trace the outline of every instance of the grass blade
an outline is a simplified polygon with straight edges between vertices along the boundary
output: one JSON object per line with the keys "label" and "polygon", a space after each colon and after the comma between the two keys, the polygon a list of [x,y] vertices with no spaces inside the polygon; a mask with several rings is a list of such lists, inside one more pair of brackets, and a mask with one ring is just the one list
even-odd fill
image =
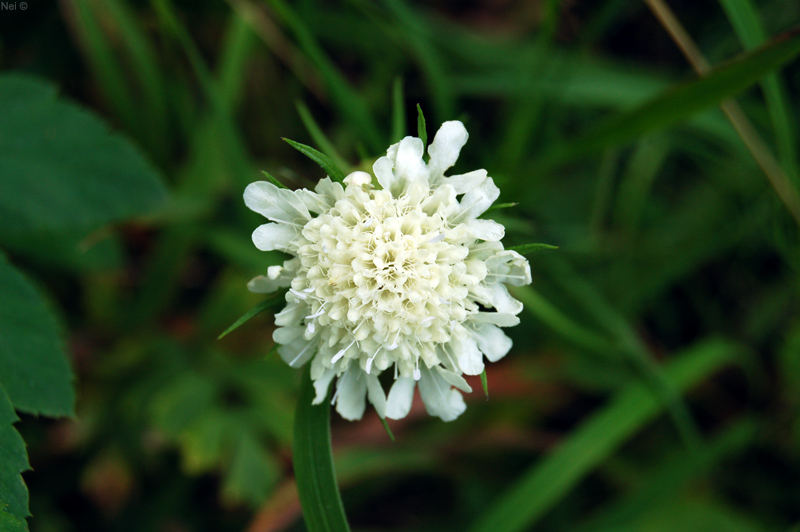
{"label": "grass blade", "polygon": [[563,147],[554,147],[552,151],[543,148],[542,153],[549,154],[539,161],[539,170],[550,169],[575,158],[600,151],[608,147],[622,144],[655,130],[664,128],[686,119],[701,110],[737,94],[795,57],[800,53],[800,29],[795,29],[753,52],[745,54],[726,64],[711,71],[707,76],[676,87],[630,111],[614,115],[589,132]]}
{"label": "grass blade", "polygon": [[[661,412],[663,404],[645,385],[637,382],[629,385],[616,395],[609,404],[572,432],[570,437],[548,456],[528,470],[516,484],[498,498],[497,502],[470,528],[470,532],[516,532],[527,530],[585,476],[616,450],[622,444]],[[665,372],[670,383],[675,387],[684,391],[706,378],[732,359],[736,346],[717,340],[700,343],[672,362]]]}
{"label": "grass blade", "polygon": [[329,157],[338,168],[342,168],[347,167],[347,164],[337,151],[334,146],[326,136],[314,119],[306,105],[297,100],[296,105],[301,120],[314,141],[320,148],[322,152]]}
{"label": "grass blade", "polygon": [[343,182],[345,175],[343,171],[339,168],[331,158],[324,154],[309,146],[284,138],[283,140],[318,164],[334,181]]}
{"label": "grass blade", "polygon": [[337,486],[331,450],[330,421],[330,401],[326,400],[318,405],[311,404],[316,394],[310,376],[310,364],[307,364],[302,377],[301,390],[295,415],[294,438],[292,450],[297,487],[306,526],[309,532],[350,532]]}
{"label": "grass blade", "polygon": [[525,244],[514,246],[512,246],[506,249],[514,251],[522,255],[526,255],[542,250],[553,250],[558,249],[558,246],[554,246],[546,244],[540,243],[532,243],[528,244]]}
{"label": "grass blade", "polygon": [[272,294],[266,299],[257,304],[233,323],[233,324],[217,337],[218,340],[222,339],[258,314],[276,304],[275,298],[275,294]]}

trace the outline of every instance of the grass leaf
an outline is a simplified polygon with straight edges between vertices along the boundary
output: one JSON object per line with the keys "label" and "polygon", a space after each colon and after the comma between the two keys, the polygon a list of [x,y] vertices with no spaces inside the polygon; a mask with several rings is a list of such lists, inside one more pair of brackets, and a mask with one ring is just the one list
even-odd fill
{"label": "grass leaf", "polygon": [[257,304],[233,323],[233,324],[217,337],[218,340],[223,338],[235,330],[255,316],[279,302],[276,299],[276,294],[271,294],[268,298]]}
{"label": "grass leaf", "polygon": [[343,182],[345,175],[343,171],[338,167],[330,157],[306,145],[284,138],[283,140],[318,164],[334,181]]}
{"label": "grass leaf", "polygon": [[350,532],[337,486],[331,450],[330,421],[330,402],[328,398],[318,405],[311,404],[316,394],[310,375],[310,364],[307,364],[302,376],[301,390],[296,409],[293,448],[293,461],[298,493],[303,511],[306,527],[309,532]]}

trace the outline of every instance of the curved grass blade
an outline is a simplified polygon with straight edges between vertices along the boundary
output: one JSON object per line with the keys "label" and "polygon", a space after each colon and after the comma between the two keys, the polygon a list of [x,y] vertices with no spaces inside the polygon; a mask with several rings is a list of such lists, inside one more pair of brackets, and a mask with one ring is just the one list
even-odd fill
{"label": "curved grass blade", "polygon": [[603,150],[608,147],[622,144],[655,130],[664,128],[686,119],[701,110],[737,94],[800,54],[800,28],[796,28],[753,52],[744,54],[726,64],[714,69],[706,76],[674,88],[630,111],[614,115],[576,140],[561,147],[554,147],[551,151],[543,148],[542,153],[549,154],[539,160],[538,170],[551,169],[576,158]]}
{"label": "curved grass blade", "polygon": [[330,421],[330,400],[325,400],[319,405],[311,404],[316,394],[310,376],[310,364],[307,364],[302,377],[301,389],[295,416],[293,451],[293,461],[298,493],[306,525],[308,532],[350,532],[337,486],[331,450]]}
{"label": "curved grass blade", "polygon": [[296,101],[296,107],[301,120],[317,146],[319,146],[322,152],[330,158],[337,167],[342,168],[347,166],[347,164],[335,148],[332,142],[326,137],[321,128],[314,119],[310,111],[306,105],[300,101]]}
{"label": "curved grass blade", "polygon": [[276,178],[267,172],[262,170],[261,173],[273,184],[279,188],[287,189],[290,187],[288,187],[282,183]]}
{"label": "curved grass blade", "polygon": [[272,294],[266,299],[257,304],[233,323],[233,324],[217,337],[218,340],[223,338],[238,328],[253,317],[276,304],[275,294]]}
{"label": "curved grass blade", "polygon": [[542,250],[553,250],[558,249],[558,246],[554,246],[546,244],[540,243],[532,243],[528,244],[525,244],[514,246],[512,246],[506,249],[514,251],[522,255],[526,255]]}
{"label": "curved grass blade", "polygon": [[286,138],[283,138],[283,140],[315,162],[326,171],[327,175],[331,177],[334,181],[343,182],[345,176],[344,172],[340,169],[330,157],[308,146]]}
{"label": "curved grass blade", "polygon": [[[470,532],[517,532],[528,530],[587,474],[595,468],[621,445],[660,413],[664,407],[663,401],[643,383],[636,382],[627,386],[613,398],[609,404],[575,430],[557,449],[526,472],[512,487],[499,497],[497,502],[470,528]],[[737,346],[718,340],[711,340],[697,344],[682,355],[678,355],[665,372],[666,377],[675,388],[685,391],[709,376],[733,359]]]}

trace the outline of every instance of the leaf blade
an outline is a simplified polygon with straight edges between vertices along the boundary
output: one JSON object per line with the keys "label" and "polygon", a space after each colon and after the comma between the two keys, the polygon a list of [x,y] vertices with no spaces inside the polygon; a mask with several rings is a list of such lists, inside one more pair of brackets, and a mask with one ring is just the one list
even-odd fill
{"label": "leaf blade", "polygon": [[282,139],[291,146],[318,164],[334,181],[343,182],[345,176],[344,172],[340,169],[332,159],[326,155],[311,147],[289,139],[286,138]]}

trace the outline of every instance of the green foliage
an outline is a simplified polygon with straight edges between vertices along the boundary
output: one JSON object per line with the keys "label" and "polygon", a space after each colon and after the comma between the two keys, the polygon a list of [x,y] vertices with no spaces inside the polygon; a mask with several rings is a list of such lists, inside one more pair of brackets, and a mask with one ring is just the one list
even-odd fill
{"label": "green foliage", "polygon": [[[535,529],[578,532],[658,530],[792,530],[796,517],[800,408],[798,235],[736,130],[715,106],[734,97],[763,146],[797,189],[798,35],[785,32],[800,21],[799,9],[780,0],[670,4],[712,69],[698,80],[646,6],[618,0],[577,7],[563,2],[446,3],[286,0],[181,3],[110,1],[62,3],[60,12],[34,9],[14,15],[0,42],[4,68],[40,73],[51,82],[23,74],[0,74],[0,243],[8,260],[0,263],[0,349],[12,340],[20,355],[0,351],[0,488],[0,531],[25,530],[27,461],[21,433],[30,449],[31,511],[36,529],[69,532],[181,529],[222,532],[260,529],[264,522],[290,530],[303,528],[293,487],[296,472],[311,523],[325,523],[325,509],[309,499],[326,500],[346,527],[336,491],[339,486],[355,528],[424,532]],[[407,134],[433,135],[442,120],[462,119],[471,136],[451,174],[485,167],[502,192],[490,215],[506,227],[505,247],[528,254],[534,284],[508,288],[525,305],[510,354],[479,377],[492,383],[491,401],[483,399],[475,376],[466,414],[453,424],[431,421],[416,402],[407,420],[392,422],[394,445],[373,413],[357,424],[333,418],[335,478],[328,453],[328,403],[313,408],[311,430],[292,441],[293,413],[298,404],[297,374],[273,354],[271,300],[246,291],[247,280],[286,259],[281,253],[255,250],[249,235],[261,219],[242,206],[241,191],[267,167],[274,185],[313,188],[319,177],[280,137],[311,139],[300,151],[340,180],[350,169],[369,170],[376,157]],[[78,364],[77,420],[44,422],[31,418],[60,396],[62,413],[72,413],[65,344]],[[34,395],[8,368],[61,382]],[[293,443],[327,475],[323,478],[290,466]],[[14,402],[14,393],[37,403],[26,411]],[[313,496],[303,486],[324,487]]]}
{"label": "green foliage", "polygon": [[344,172],[340,169],[332,159],[326,155],[306,145],[288,139],[284,139],[287,143],[297,150],[302,153],[315,162],[321,167],[332,180],[339,182],[343,182],[345,176]]}
{"label": "green foliage", "polygon": [[[11,401],[4,389],[0,387],[0,525],[6,526],[10,530],[15,530],[10,524],[15,524],[17,520],[24,522],[24,518],[29,515],[28,504],[28,493],[20,473],[29,468],[24,442],[12,424],[18,421]],[[22,529],[27,530],[23,523]],[[0,528],[4,532],[7,528]]]}
{"label": "green foliage", "polygon": [[95,117],[71,103],[58,100],[56,87],[31,77],[13,74],[0,76],[0,115],[4,116],[0,129],[0,173],[4,176],[0,186],[0,236],[27,234],[35,232],[60,232],[67,228],[88,229],[153,210],[165,201],[165,191],[153,169],[125,139],[113,133]]}
{"label": "green foliage", "polygon": [[331,451],[330,420],[330,403],[327,399],[318,405],[312,405],[315,392],[308,368],[303,373],[301,388],[295,418],[293,446],[293,460],[298,489],[298,493],[303,510],[303,516],[309,532],[346,532],[350,530],[344,511],[338,489]]}
{"label": "green foliage", "polygon": [[72,375],[59,329],[50,309],[38,291],[0,254],[0,291],[3,295],[3,303],[0,308],[0,383],[16,409],[36,415],[61,416],[74,414],[75,395],[72,384]]}

